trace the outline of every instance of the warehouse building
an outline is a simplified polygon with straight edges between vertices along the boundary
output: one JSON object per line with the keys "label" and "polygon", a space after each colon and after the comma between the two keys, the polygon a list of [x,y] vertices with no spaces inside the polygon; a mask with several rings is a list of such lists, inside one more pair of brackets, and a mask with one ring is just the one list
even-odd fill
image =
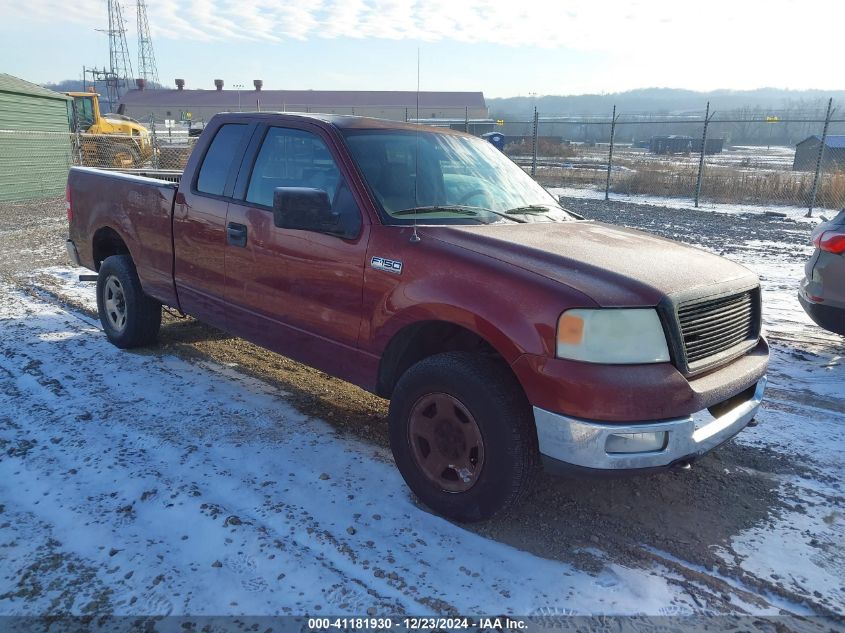
{"label": "warehouse building", "polygon": [[[815,171],[818,159],[819,150],[821,143],[821,136],[813,135],[796,144],[796,150],[793,165],[793,171]],[[845,170],[845,135],[828,135],[825,140],[825,148],[822,159],[821,170],[826,171]]]}
{"label": "warehouse building", "polygon": [[[214,89],[186,89],[184,80],[176,79],[176,89],[164,90],[146,89],[142,81],[138,81],[138,89],[127,92],[121,99],[119,112],[142,122],[150,121],[151,116],[155,121],[178,120],[206,121],[219,112],[256,111],[310,112],[317,113],[356,115],[402,121],[416,118],[417,93],[412,91],[333,91],[311,90],[264,90],[262,80],[254,80],[249,89],[225,89],[223,80],[215,80]],[[419,119],[485,119],[489,116],[483,92],[419,92]]]}
{"label": "warehouse building", "polygon": [[64,193],[69,165],[72,161],[72,148],[69,130],[69,97],[7,74],[0,73],[0,201],[17,201],[36,198],[60,196]]}

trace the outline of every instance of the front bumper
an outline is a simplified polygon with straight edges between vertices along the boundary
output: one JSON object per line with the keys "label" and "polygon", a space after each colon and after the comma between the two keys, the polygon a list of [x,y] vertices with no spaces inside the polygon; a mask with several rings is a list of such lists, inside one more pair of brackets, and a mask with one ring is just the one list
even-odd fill
{"label": "front bumper", "polygon": [[[544,459],[583,469],[606,471],[651,469],[664,467],[699,456],[715,448],[735,435],[752,420],[760,408],[767,377],[762,376],[747,399],[730,399],[728,407],[722,407],[717,416],[710,416],[706,410],[686,417],[653,422],[641,422],[625,424],[610,424],[570,417],[534,407],[534,412],[540,451]],[[645,433],[652,437],[662,437],[662,448],[648,449],[642,452],[617,452],[621,450],[632,451],[631,445],[643,438]],[[627,443],[629,447],[620,450]],[[609,451],[609,440],[612,445]]]}

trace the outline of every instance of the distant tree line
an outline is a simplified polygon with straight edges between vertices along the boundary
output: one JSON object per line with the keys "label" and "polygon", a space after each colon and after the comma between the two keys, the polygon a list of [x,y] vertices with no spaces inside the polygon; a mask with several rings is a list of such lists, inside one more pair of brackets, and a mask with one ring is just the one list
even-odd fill
{"label": "distant tree line", "polygon": [[[541,117],[563,117],[582,118],[581,122],[541,122],[540,135],[582,142],[608,142],[610,135],[610,124],[595,124],[596,119],[609,120],[614,103],[620,116],[616,129],[616,140],[623,143],[645,140],[655,135],[687,135],[696,137],[701,134],[705,103],[709,100],[713,117],[708,136],[725,138],[727,143],[737,145],[791,145],[813,134],[821,134],[823,124],[819,122],[794,122],[808,119],[823,120],[829,97],[834,97],[834,119],[845,119],[845,91],[791,91],[772,89],[739,92],[717,91],[708,93],[667,89],[648,89],[605,95],[551,96],[534,98],[520,97],[487,100],[493,118],[506,120],[505,135],[530,135],[533,110],[535,104]],[[828,134],[845,134],[845,123],[832,123]],[[652,119],[666,122],[645,123]],[[633,119],[641,122],[632,125]]]}

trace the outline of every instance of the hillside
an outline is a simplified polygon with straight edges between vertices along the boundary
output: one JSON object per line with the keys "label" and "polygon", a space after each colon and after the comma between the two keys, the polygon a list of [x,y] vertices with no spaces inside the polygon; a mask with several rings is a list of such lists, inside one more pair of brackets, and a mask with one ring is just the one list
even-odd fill
{"label": "hillside", "polygon": [[706,102],[711,101],[711,110],[727,111],[748,110],[771,114],[788,110],[823,116],[828,98],[833,97],[835,104],[845,104],[845,90],[833,91],[809,90],[796,91],[772,88],[765,88],[744,91],[718,90],[708,92],[663,88],[646,88],[617,93],[527,97],[488,98],[487,102],[493,118],[517,118],[530,117],[535,106],[544,115],[608,115],[616,104],[618,113],[644,113],[664,115],[703,112]]}

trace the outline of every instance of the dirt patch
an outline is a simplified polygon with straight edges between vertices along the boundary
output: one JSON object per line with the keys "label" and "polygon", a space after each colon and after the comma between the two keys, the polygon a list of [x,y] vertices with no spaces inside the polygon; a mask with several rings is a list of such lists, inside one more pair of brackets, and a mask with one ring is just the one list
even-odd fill
{"label": "dirt patch", "polygon": [[64,244],[67,237],[67,224],[64,199],[49,199],[31,201],[23,203],[0,203],[0,279],[9,279],[10,272],[29,271],[48,266],[67,263],[67,259]]}

